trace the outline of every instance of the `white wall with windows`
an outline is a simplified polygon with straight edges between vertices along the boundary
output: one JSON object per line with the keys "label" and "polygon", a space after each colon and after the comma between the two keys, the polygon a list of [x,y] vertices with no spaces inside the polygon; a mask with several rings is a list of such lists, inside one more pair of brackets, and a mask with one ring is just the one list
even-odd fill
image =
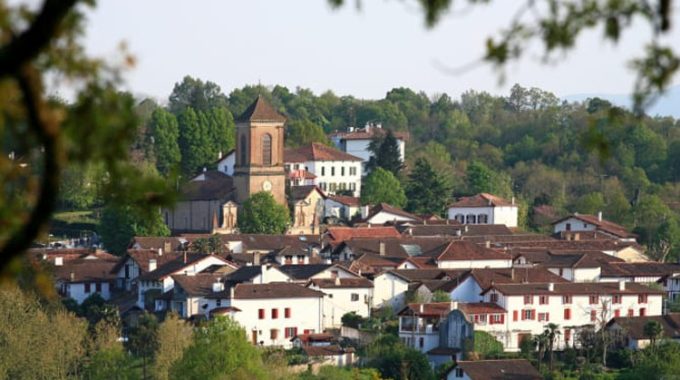
{"label": "white wall with windows", "polygon": [[455,220],[463,224],[502,224],[511,227],[518,227],[518,208],[515,204],[509,206],[470,207],[449,207],[447,212],[449,220]]}

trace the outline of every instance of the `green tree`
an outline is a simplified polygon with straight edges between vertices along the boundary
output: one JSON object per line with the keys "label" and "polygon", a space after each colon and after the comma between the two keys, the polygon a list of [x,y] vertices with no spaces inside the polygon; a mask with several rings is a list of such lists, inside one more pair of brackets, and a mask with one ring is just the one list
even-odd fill
{"label": "green tree", "polygon": [[147,367],[149,362],[152,358],[158,347],[158,333],[159,325],[156,317],[152,314],[146,312],[138,318],[137,325],[130,329],[128,336],[128,347],[135,356],[142,359],[142,379],[147,379]]}
{"label": "green tree", "polygon": [[375,368],[380,372],[383,377],[397,380],[420,379],[426,380],[430,379],[434,379],[434,374],[425,355],[416,350],[404,346],[396,335],[381,335],[366,347],[365,363],[367,367]]}
{"label": "green tree", "polygon": [[465,353],[466,357],[472,360],[478,360],[495,358],[503,353],[503,347],[501,343],[490,334],[482,331],[475,331],[473,335],[472,339],[467,339],[465,343]]}
{"label": "green tree", "polygon": [[219,235],[214,234],[207,238],[199,238],[195,240],[191,243],[191,250],[198,253],[207,254],[219,254],[224,252],[224,245]]}
{"label": "green tree", "polygon": [[501,174],[497,173],[481,162],[474,161],[468,165],[466,173],[469,191],[474,194],[483,193],[488,193],[500,196],[510,196],[512,193],[509,182],[509,178]]}
{"label": "green tree", "polygon": [[432,298],[431,302],[450,302],[451,300],[450,294],[445,291],[441,290],[437,290],[432,294]]}
{"label": "green tree", "polygon": [[659,322],[654,320],[649,320],[651,321],[646,322],[643,328],[643,331],[646,337],[650,339],[650,347],[653,349],[656,345],[657,340],[662,336],[663,332],[663,328]]}
{"label": "green tree", "polygon": [[193,331],[191,325],[174,313],[169,313],[159,327],[157,335],[157,340],[158,344],[153,367],[153,378],[157,380],[168,380],[170,375],[170,371],[175,362],[181,359],[187,347],[191,344],[193,336]]}
{"label": "green tree", "polygon": [[398,176],[403,166],[398,141],[391,130],[388,130],[384,136],[378,135],[370,142],[368,148],[372,155],[371,156],[367,164],[367,170],[371,171],[378,168],[381,168],[392,173],[395,177]]}
{"label": "green tree", "polygon": [[605,200],[603,194],[598,192],[583,195],[576,200],[575,207],[576,211],[581,213],[588,214],[596,214],[601,211],[605,210]]}
{"label": "green tree", "polygon": [[290,218],[289,211],[287,207],[277,203],[272,195],[267,192],[257,192],[245,201],[239,210],[237,221],[240,233],[282,234],[287,230]]}
{"label": "green tree", "polygon": [[407,210],[419,214],[432,214],[441,215],[444,211],[450,199],[451,193],[451,189],[444,179],[437,174],[427,160],[423,159],[418,159],[415,166],[409,175],[409,180],[406,187],[405,192],[407,199]]}
{"label": "green tree", "polygon": [[107,250],[115,254],[121,255],[125,253],[129,244],[134,236],[169,236],[170,232],[163,220],[160,212],[142,212],[137,207],[129,206],[121,206],[113,204],[108,204],[103,209],[98,231],[101,238],[102,242]]}
{"label": "green tree", "polygon": [[212,149],[207,121],[203,113],[197,113],[192,107],[187,107],[178,115],[179,133],[179,144],[182,162],[182,170],[185,176],[190,177],[196,174],[205,167],[218,158]]}
{"label": "green tree", "polygon": [[176,168],[181,161],[181,155],[178,143],[179,137],[179,129],[176,117],[172,113],[168,112],[161,108],[158,108],[152,112],[148,127],[149,138],[151,142],[149,146],[156,161],[156,166],[159,172],[166,175]]}
{"label": "green tree", "polygon": [[331,146],[331,143],[324,131],[320,126],[306,119],[300,120],[291,120],[286,127],[286,138],[285,142],[287,146],[294,147],[300,146],[312,143],[319,143]]}
{"label": "green tree", "polygon": [[407,199],[399,181],[390,171],[378,167],[371,172],[365,179],[362,185],[361,194],[361,203],[365,205],[371,205],[381,203],[386,203],[396,207],[403,207],[406,203]]}
{"label": "green tree", "polygon": [[192,344],[187,348],[180,360],[171,367],[171,379],[203,379],[207,380],[214,379],[267,379],[268,375],[265,371],[260,353],[257,348],[247,341],[246,333],[238,323],[229,318],[219,317],[213,319],[203,327],[195,331]]}
{"label": "green tree", "polygon": [[202,80],[194,78],[186,75],[180,83],[176,83],[169,98],[169,110],[176,115],[182,114],[187,108],[191,108],[196,111],[207,111],[214,108],[227,108],[227,98],[221,91],[220,87],[216,84],[210,81],[203,82]]}

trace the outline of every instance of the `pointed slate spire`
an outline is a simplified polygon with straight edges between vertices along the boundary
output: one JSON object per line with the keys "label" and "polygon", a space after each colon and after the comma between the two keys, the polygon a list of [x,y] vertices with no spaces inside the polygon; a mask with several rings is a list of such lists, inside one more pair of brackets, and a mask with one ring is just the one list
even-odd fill
{"label": "pointed slate spire", "polygon": [[251,122],[255,121],[266,122],[285,122],[286,118],[278,112],[266,101],[262,95],[258,95],[257,99],[249,106],[241,116],[237,118],[237,122]]}

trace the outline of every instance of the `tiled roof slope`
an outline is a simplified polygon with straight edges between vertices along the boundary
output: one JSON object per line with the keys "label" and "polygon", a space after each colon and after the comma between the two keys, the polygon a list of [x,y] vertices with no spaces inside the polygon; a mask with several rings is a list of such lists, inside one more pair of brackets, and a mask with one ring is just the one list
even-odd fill
{"label": "tiled roof slope", "polygon": [[328,161],[362,161],[362,159],[332,147],[319,143],[312,143],[295,148],[289,148],[284,150],[284,162]]}
{"label": "tiled roof slope", "polygon": [[238,122],[285,122],[286,118],[278,112],[260,95],[259,95],[255,101],[235,120]]}
{"label": "tiled roof slope", "polygon": [[472,196],[460,198],[458,201],[451,204],[447,207],[488,207],[511,206],[516,206],[508,201],[500,197],[491,194],[485,193],[481,193]]}

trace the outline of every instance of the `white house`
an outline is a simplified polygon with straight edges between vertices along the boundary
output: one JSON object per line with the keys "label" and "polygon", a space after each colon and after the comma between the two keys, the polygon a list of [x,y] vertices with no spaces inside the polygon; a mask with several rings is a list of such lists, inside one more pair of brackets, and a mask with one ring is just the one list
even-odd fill
{"label": "white house", "polygon": [[452,241],[441,250],[436,252],[435,256],[438,268],[453,269],[493,268],[510,268],[512,265],[512,258],[509,254],[475,244],[468,241],[455,240],[457,241]]}
{"label": "white house", "polygon": [[585,232],[596,231],[616,239],[623,241],[635,242],[637,236],[629,231],[624,227],[618,224],[603,219],[602,212],[599,211],[597,215],[580,214],[576,213],[556,221],[552,223],[556,234],[568,232]]}
{"label": "white house", "polygon": [[361,208],[362,218],[362,222],[374,225],[382,225],[386,223],[409,222],[417,222],[421,221],[421,218],[398,208],[385,203],[380,203],[368,209],[368,207]]}
{"label": "white house", "polygon": [[458,201],[448,206],[448,219],[455,220],[462,224],[503,224],[509,227],[518,227],[518,207],[515,203],[514,197],[509,201],[494,195],[486,193],[481,193],[473,196],[460,198]]}
{"label": "white house", "polygon": [[598,329],[604,326],[610,319],[625,316],[654,316],[662,314],[662,305],[663,291],[659,291],[640,284],[620,282],[621,283],[558,283],[536,284],[504,284],[494,285],[483,293],[485,302],[496,303],[508,312],[503,324],[475,325],[475,329],[488,332],[503,344],[506,351],[518,351],[521,341],[529,336],[542,333],[548,323],[554,323],[559,326],[560,332],[555,348],[560,349],[573,344],[578,329],[589,326]]}
{"label": "white house", "polygon": [[331,147],[318,143],[312,143],[296,148],[292,148],[284,150],[284,158],[286,171],[290,173],[308,172],[314,174],[313,184],[319,186],[320,189],[330,194],[334,194],[338,191],[343,190],[347,190],[352,192],[354,196],[358,197],[361,190],[362,169],[361,158],[352,155]]}
{"label": "white house", "polygon": [[111,260],[87,259],[68,260],[64,261],[60,258],[55,258],[54,274],[58,291],[62,296],[73,299],[79,304],[92,295],[96,293],[100,295],[104,300],[110,300],[115,275],[113,272],[116,262]]}
{"label": "white house", "polygon": [[337,195],[328,195],[325,201],[324,217],[333,217],[343,219],[349,221],[356,215],[360,215],[360,199],[357,197],[353,197]]}
{"label": "white house", "polygon": [[339,328],[342,324],[341,317],[348,313],[353,313],[367,319],[370,315],[370,310],[372,303],[373,284],[370,280],[363,278],[341,278],[337,277],[333,279],[313,279],[308,282],[307,287],[324,293],[324,297],[323,328]]}
{"label": "white house", "polygon": [[650,343],[650,339],[649,335],[645,333],[645,325],[650,322],[657,322],[662,328],[662,333],[660,339],[667,339],[676,341],[680,341],[680,313],[670,313],[662,316],[630,317],[625,317],[613,318],[607,325],[607,330],[619,336],[627,348],[635,350],[647,347]]}
{"label": "white house", "polygon": [[[347,132],[337,132],[330,135],[331,140],[340,150],[362,159],[365,170],[365,165],[371,157],[372,153],[369,149],[369,145],[375,137],[383,137],[386,133],[380,124],[375,124],[367,123],[364,128],[348,128]],[[404,132],[393,132],[398,144],[400,155],[400,159],[403,163],[405,159],[405,142],[408,138],[408,133]]]}
{"label": "white house", "polygon": [[235,153],[235,149],[232,149],[223,156],[221,156],[215,164],[218,171],[233,177],[234,171],[235,159],[236,155]]}
{"label": "white house", "polygon": [[194,276],[176,275],[177,287],[171,294],[165,294],[170,300],[170,310],[176,311],[186,318],[194,316],[212,317],[218,315],[229,315],[245,329],[248,338],[254,345],[292,348],[292,338],[299,334],[310,334],[322,331],[323,293],[296,284],[286,283],[251,284],[244,283],[231,286],[210,275],[198,275]]}

